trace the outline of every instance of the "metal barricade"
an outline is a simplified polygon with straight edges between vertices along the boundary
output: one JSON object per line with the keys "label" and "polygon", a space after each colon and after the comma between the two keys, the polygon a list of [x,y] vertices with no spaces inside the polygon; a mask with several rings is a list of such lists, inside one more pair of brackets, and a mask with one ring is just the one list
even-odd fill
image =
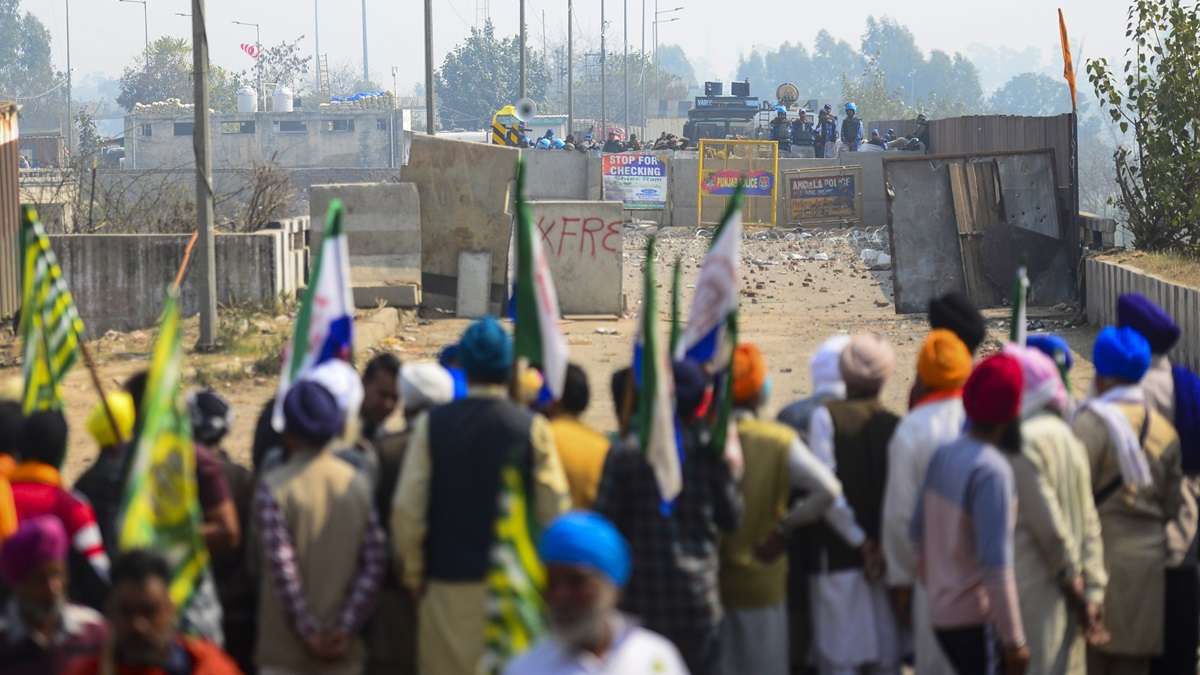
{"label": "metal barricade", "polygon": [[774,141],[752,140],[723,140],[701,139],[699,147],[699,161],[697,199],[698,220],[701,225],[718,223],[740,180],[744,183],[743,202],[743,223],[747,225],[774,226],[777,221],[778,169],[778,143]]}

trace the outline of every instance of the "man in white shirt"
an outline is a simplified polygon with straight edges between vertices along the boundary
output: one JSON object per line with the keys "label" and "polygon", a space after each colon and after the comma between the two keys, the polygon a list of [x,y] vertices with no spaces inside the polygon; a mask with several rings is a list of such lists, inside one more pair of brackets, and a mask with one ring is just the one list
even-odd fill
{"label": "man in white shirt", "polygon": [[505,675],[641,675],[685,675],[689,672],[676,648],[662,636],[637,626],[616,610],[621,588],[629,578],[630,558],[627,542],[609,521],[596,513],[576,511],[557,518],[543,533],[538,552],[547,568],[546,599],[552,633],[507,666]]}

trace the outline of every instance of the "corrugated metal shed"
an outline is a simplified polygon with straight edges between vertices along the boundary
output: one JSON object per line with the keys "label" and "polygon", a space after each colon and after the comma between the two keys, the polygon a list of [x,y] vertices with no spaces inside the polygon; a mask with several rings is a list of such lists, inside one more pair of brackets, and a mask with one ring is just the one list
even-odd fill
{"label": "corrugated metal shed", "polygon": [[19,152],[18,147],[18,107],[15,103],[0,102],[0,320],[13,316],[19,308],[20,299],[19,278],[20,253],[19,248],[19,231],[20,223],[18,183]]}

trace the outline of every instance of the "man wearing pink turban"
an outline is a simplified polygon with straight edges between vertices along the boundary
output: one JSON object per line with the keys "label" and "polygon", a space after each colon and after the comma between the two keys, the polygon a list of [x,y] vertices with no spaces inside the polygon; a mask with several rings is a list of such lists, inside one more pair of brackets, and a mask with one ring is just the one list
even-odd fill
{"label": "man wearing pink turban", "polygon": [[23,520],[14,534],[5,541],[0,551],[0,577],[13,594],[0,618],[0,670],[7,674],[16,675],[72,672],[79,662],[99,653],[108,635],[107,625],[102,617],[92,609],[67,602],[67,573],[66,560],[69,543],[65,528],[56,516],[44,515]]}
{"label": "man wearing pink turban", "polygon": [[1020,363],[1023,376],[1021,407],[1022,453],[1007,456],[1012,467],[1018,508],[1014,537],[1014,560],[1020,609],[1031,656],[1029,672],[1083,675],[1087,670],[1085,638],[1096,643],[1105,640],[1101,613],[1108,576],[1105,570],[1099,518],[1093,498],[1087,451],[1063,418],[1069,401],[1058,366],[1050,357],[1034,348],[1009,345],[1003,350]]}

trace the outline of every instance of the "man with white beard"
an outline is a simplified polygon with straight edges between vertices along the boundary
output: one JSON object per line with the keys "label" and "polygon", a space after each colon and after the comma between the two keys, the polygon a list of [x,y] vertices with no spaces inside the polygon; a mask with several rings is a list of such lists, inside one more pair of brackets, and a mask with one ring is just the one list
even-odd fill
{"label": "man with white beard", "polygon": [[687,675],[687,668],[673,644],[661,636],[636,625],[616,610],[621,589],[630,575],[630,558],[628,545],[613,525],[601,515],[577,510],[560,517],[547,528],[540,539],[539,553],[546,566],[547,580],[545,596],[552,633],[510,664],[505,671],[506,675],[570,675],[586,673],[593,675]]}

